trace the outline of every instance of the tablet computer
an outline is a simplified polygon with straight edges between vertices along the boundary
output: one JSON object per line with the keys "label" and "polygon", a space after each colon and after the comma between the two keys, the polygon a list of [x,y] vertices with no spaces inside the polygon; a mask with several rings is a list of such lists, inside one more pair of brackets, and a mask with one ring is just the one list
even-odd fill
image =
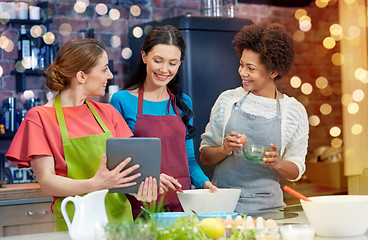
{"label": "tablet computer", "polygon": [[137,170],[133,171],[130,175],[140,172],[142,175],[134,180],[137,184],[133,186],[124,188],[118,188],[110,189],[109,192],[114,193],[137,193],[139,188],[140,183],[146,179],[144,178],[151,176],[157,179],[157,184],[159,185],[161,162],[161,142],[159,138],[153,138],[133,137],[129,138],[110,138],[106,140],[107,169],[111,170],[113,169],[124,160],[129,157],[133,158],[124,169],[139,163],[140,166]]}

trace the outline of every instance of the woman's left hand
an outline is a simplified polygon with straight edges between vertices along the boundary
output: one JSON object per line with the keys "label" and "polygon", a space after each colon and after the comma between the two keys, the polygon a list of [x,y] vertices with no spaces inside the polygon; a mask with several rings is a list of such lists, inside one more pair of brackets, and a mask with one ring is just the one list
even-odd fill
{"label": "woman's left hand", "polygon": [[207,181],[203,184],[203,188],[206,189],[210,189],[212,193],[213,192],[217,192],[217,190],[218,188],[209,181]]}
{"label": "woman's left hand", "polygon": [[272,169],[276,170],[280,168],[281,162],[279,159],[279,155],[277,151],[277,145],[271,143],[272,151],[269,151],[265,153],[266,157],[264,158],[263,159],[263,163],[267,165]]}
{"label": "woman's left hand", "polygon": [[148,177],[150,178],[146,178],[144,182],[141,183],[137,194],[131,194],[139,201],[143,201],[149,203],[153,201],[157,200],[157,182],[156,178]]}

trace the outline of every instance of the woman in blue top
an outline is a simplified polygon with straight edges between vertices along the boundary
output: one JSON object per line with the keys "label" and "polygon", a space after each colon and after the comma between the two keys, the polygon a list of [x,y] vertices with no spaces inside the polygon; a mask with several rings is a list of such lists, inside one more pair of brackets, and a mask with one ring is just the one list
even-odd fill
{"label": "woman in blue top", "polygon": [[[160,184],[160,194],[166,192],[164,198],[164,208],[173,211],[183,211],[176,194],[176,190],[189,189],[191,184],[198,188],[207,188],[213,191],[217,189],[203,172],[195,158],[193,143],[194,134],[192,105],[191,98],[182,92],[180,78],[176,75],[184,57],[185,45],[184,40],[180,32],[171,25],[155,27],[146,37],[141,52],[141,60],[135,72],[123,91],[118,92],[113,95],[110,102],[122,115],[136,137],[157,137],[161,139],[162,149]],[[135,216],[139,213],[140,203],[134,199],[130,199],[132,204],[133,212]]]}

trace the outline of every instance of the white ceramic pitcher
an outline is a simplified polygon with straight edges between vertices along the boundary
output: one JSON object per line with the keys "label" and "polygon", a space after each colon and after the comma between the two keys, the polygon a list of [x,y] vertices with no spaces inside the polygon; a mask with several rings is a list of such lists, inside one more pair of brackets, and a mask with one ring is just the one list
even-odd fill
{"label": "white ceramic pitcher", "polygon": [[[90,193],[84,196],[67,197],[62,201],[61,206],[61,211],[64,219],[68,227],[70,237],[74,240],[93,240],[102,239],[105,235],[104,227],[108,222],[105,206],[105,197],[109,190],[105,189]],[[75,206],[75,210],[74,217],[71,223],[66,210],[66,206],[68,202],[73,202]]]}

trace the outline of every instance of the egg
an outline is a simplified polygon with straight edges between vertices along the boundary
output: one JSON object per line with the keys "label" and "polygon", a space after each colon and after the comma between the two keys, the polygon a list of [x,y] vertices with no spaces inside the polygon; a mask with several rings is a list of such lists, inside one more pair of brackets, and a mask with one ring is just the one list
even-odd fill
{"label": "egg", "polygon": [[237,138],[241,141],[239,142],[244,145],[247,141],[247,136],[245,134],[241,134],[240,137]]}
{"label": "egg", "polygon": [[230,225],[231,226],[232,225],[234,221],[230,215],[227,215],[226,218],[223,223],[224,223],[225,226],[229,226]]}
{"label": "egg", "polygon": [[263,227],[267,228],[272,227],[277,227],[278,226],[277,222],[273,219],[268,219],[266,220],[264,225],[266,225]]}
{"label": "egg", "polygon": [[235,217],[233,224],[234,227],[239,226],[241,226],[243,222],[243,220],[242,216],[239,215]]}
{"label": "egg", "polygon": [[256,229],[263,229],[264,228],[264,224],[265,220],[261,217],[257,217],[256,222]]}
{"label": "egg", "polygon": [[254,220],[251,216],[247,216],[245,221],[244,224],[244,229],[253,229],[255,228],[255,224]]}

